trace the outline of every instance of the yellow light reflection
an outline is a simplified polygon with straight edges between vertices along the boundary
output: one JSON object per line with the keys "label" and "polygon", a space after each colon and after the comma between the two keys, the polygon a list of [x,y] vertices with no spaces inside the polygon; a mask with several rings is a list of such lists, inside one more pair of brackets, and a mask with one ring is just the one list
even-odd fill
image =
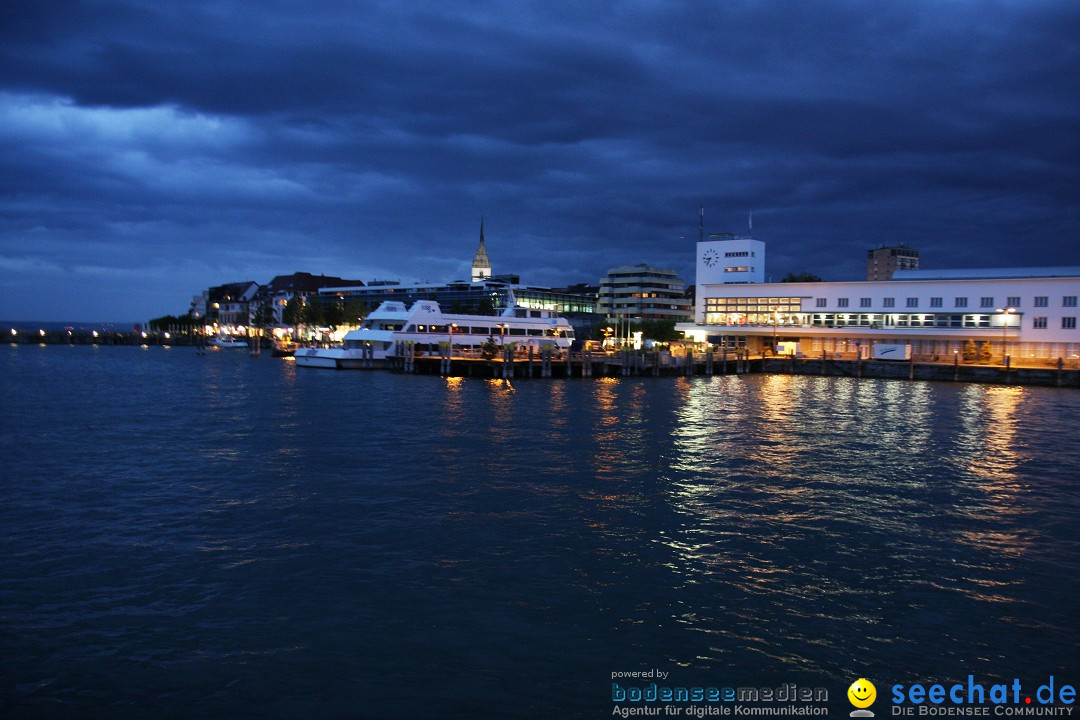
{"label": "yellow light reflection", "polygon": [[[1025,523],[1020,517],[1033,513],[1022,498],[1027,491],[1016,470],[1023,460],[1022,452],[1023,444],[1019,436],[1019,419],[1028,392],[1022,387],[1001,387],[971,386],[965,390],[961,406],[961,419],[964,429],[964,441],[960,447],[958,460],[974,480],[975,487],[981,494],[978,499],[957,508],[955,512],[971,522],[968,529],[958,533],[958,541],[984,551],[1014,558],[1025,555],[1038,539],[1038,528]],[[990,525],[997,529],[981,529]]]}

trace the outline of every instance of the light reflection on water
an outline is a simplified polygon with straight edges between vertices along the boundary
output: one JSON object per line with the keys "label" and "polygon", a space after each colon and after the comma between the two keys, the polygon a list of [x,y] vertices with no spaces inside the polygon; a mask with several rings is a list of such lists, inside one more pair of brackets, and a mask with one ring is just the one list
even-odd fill
{"label": "light reflection on water", "polygon": [[[24,663],[2,669],[2,687],[24,688],[0,700],[16,707],[123,708],[146,715],[162,695],[205,716],[272,716],[282,706],[307,715],[391,717],[423,713],[435,697],[444,716],[540,716],[610,714],[606,680],[614,670],[661,666],[685,683],[826,683],[861,676],[911,681],[935,677],[1075,675],[1079,633],[1072,609],[1080,586],[1078,512],[1078,404],[1072,391],[786,376],[506,381],[299,370],[292,364],[217,354],[93,351],[67,353],[18,347],[2,357],[4,392],[12,401],[0,442],[8,463],[0,497],[0,642]],[[558,698],[541,686],[562,677]]]}
{"label": "light reflection on water", "polygon": [[[948,628],[929,612],[942,602],[926,596],[955,594],[1000,610],[1002,617],[979,619],[979,632],[990,622],[1009,622],[1029,611],[1023,568],[1015,561],[1035,546],[1046,548],[1061,540],[1040,535],[1033,518],[1008,517],[1044,513],[1047,507],[1019,501],[1017,470],[1025,447],[1017,436],[1020,419],[1039,421],[1034,409],[1022,410],[1023,398],[1031,389],[970,386],[959,389],[922,383],[884,383],[772,375],[730,391],[728,379],[700,382],[682,405],[674,438],[680,475],[669,494],[673,509],[687,520],[665,540],[677,560],[669,565],[676,583],[703,584],[722,582],[753,609],[724,608],[737,621],[721,630],[704,622],[700,610],[678,614],[677,620],[695,630],[721,636],[703,657],[722,659],[734,643],[798,668],[813,667],[811,647],[828,650],[836,658],[877,653],[876,642],[898,642],[884,630],[901,618],[935,627],[946,645],[986,644],[983,631],[977,644],[957,628],[970,627],[971,617],[955,617]],[[819,624],[826,619],[848,629],[834,638],[800,632],[801,623]],[[771,634],[785,638],[781,652]],[[955,397],[958,408],[942,407]],[[957,652],[955,662],[971,661]]]}

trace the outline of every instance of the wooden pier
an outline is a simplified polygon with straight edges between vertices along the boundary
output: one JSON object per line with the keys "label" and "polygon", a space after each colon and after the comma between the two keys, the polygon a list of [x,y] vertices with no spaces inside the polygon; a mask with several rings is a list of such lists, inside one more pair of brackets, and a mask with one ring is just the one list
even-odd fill
{"label": "wooden pier", "polygon": [[399,372],[502,379],[570,377],[601,377],[722,375],[761,372],[761,356],[753,357],[743,351],[691,353],[674,357],[668,352],[624,350],[614,351],[557,351],[553,348],[518,350],[509,347],[503,348],[492,357],[482,357],[478,352],[456,348],[452,350],[444,342],[435,354],[419,352],[413,343],[402,342],[397,346],[395,356],[390,359],[390,368]]}
{"label": "wooden pier", "polygon": [[[949,361],[934,357],[913,357],[906,361],[878,361],[860,358],[853,353],[822,353],[816,356],[772,356],[750,355],[744,348],[675,354],[664,351],[622,350],[559,351],[552,347],[525,350],[510,346],[499,348],[494,357],[482,357],[478,351],[442,343],[435,352],[421,352],[414,343],[400,342],[388,360],[375,360],[372,355],[352,367],[356,369],[388,369],[399,372],[498,379],[593,377],[651,377],[737,375],[752,373],[833,376],[874,379],[895,379],[1080,388],[1080,362],[1073,358],[1029,359],[1015,363],[1007,357],[1004,364],[966,363],[956,356]],[[204,346],[205,340],[201,335],[184,333],[136,332],[69,330],[21,330],[12,334],[9,328],[6,340],[13,345],[55,345]]]}

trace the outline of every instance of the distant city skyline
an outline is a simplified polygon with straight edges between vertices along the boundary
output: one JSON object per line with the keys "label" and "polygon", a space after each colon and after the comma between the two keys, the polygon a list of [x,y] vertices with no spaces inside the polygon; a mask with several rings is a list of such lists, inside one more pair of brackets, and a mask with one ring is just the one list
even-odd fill
{"label": "distant city skyline", "polygon": [[293,6],[233,0],[165,5],[144,0],[94,3],[14,0],[4,5],[0,52],[0,316],[50,321],[135,321],[186,310],[192,295],[212,286],[300,271],[359,278],[445,281],[469,278],[483,216],[492,269],[537,285],[595,284],[611,266],[640,263],[671,268],[692,284],[701,206],[707,232],[747,232],[769,244],[768,278],[806,271],[828,280],[864,279],[868,249],[902,243],[919,250],[922,268],[1080,265],[1080,74],[1076,54],[1080,6],[1067,0],[987,3],[920,0],[772,2],[672,3],[361,4],[348,7],[320,0]]}

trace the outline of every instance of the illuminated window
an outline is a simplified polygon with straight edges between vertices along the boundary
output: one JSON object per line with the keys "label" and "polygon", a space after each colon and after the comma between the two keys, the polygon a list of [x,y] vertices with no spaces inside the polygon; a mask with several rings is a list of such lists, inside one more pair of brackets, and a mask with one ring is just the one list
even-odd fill
{"label": "illuminated window", "polygon": [[774,321],[774,313],[785,315],[801,312],[802,298],[754,297],[728,297],[726,298],[705,298],[705,323],[719,325],[771,325]]}

